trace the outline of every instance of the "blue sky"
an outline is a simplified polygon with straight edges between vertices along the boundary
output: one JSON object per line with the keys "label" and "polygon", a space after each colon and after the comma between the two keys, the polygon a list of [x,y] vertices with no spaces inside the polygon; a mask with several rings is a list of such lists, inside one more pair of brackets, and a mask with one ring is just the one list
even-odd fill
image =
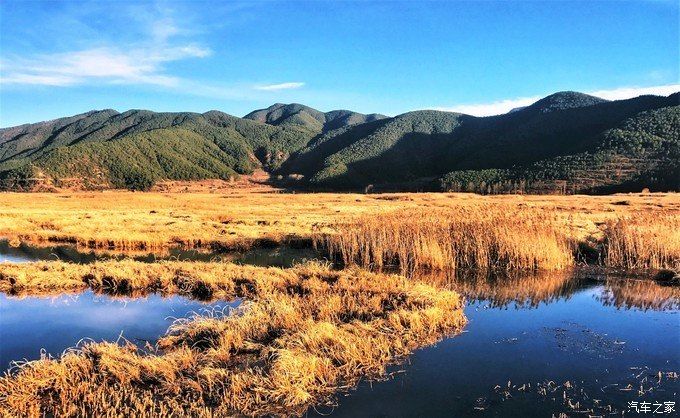
{"label": "blue sky", "polygon": [[532,1],[411,2],[327,1],[301,2],[145,2],[19,1],[5,0],[0,3],[0,126],[9,126],[70,115],[93,109],[112,108],[122,111],[135,107],[160,111],[204,111],[216,109],[239,116],[277,102],[300,102],[325,111],[340,108],[393,115],[411,110],[428,108],[462,111],[478,115],[500,113],[559,90],[577,90],[615,99],[647,93],[668,94],[679,89],[679,7],[677,1]]}

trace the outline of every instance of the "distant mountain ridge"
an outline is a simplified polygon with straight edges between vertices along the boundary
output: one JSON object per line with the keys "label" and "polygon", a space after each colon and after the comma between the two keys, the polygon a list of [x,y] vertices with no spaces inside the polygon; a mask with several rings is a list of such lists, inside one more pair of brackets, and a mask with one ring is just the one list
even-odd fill
{"label": "distant mountain ridge", "polygon": [[612,191],[632,191],[647,187],[656,190],[680,190],[680,94],[665,97],[645,96],[612,102],[577,92],[559,92],[503,115],[484,117],[437,111],[415,111],[392,117],[341,110],[324,112],[299,104],[276,104],[239,118],[219,111],[162,113],[134,109],[123,113],[107,109],[44,122],[0,129],[0,188],[16,190],[57,187],[92,189],[119,187],[146,189],[159,180],[229,179],[262,168],[292,187],[322,190],[457,190],[487,193],[516,192],[596,193]]}
{"label": "distant mountain ridge", "polygon": [[524,108],[525,109],[529,109],[543,113],[547,113],[558,110],[562,110],[586,107],[608,102],[608,100],[578,92],[569,91],[555,93],[539,100],[531,105]]}
{"label": "distant mountain ridge", "polygon": [[526,109],[531,108],[542,113],[548,113],[555,110],[563,110],[573,108],[584,107],[606,102],[607,100],[587,94],[571,91],[565,91],[563,92],[559,92],[546,97],[528,106],[515,107],[506,113],[512,113]]}
{"label": "distant mountain ridge", "polygon": [[244,116],[245,119],[249,119],[277,126],[297,126],[309,129],[318,132],[324,132],[346,126],[359,124],[381,119],[387,118],[387,116],[378,114],[363,114],[347,110],[336,110],[324,113],[310,107],[295,103],[291,104],[285,104],[277,103],[267,108],[256,110]]}

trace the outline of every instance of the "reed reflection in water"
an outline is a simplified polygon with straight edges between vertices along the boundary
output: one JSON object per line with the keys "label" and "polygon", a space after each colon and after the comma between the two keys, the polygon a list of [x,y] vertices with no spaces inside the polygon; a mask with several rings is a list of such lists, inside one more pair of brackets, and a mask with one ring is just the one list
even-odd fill
{"label": "reed reflection in water", "polygon": [[594,287],[596,299],[605,306],[627,309],[654,310],[680,310],[680,287],[664,285],[646,276],[625,276],[602,269],[575,268],[563,271],[525,272],[470,270],[453,272],[441,271],[416,273],[411,277],[423,282],[459,292],[470,301],[486,302],[489,308],[505,308],[512,306],[516,309],[536,308],[542,304],[548,304],[561,300],[568,300],[575,292]]}

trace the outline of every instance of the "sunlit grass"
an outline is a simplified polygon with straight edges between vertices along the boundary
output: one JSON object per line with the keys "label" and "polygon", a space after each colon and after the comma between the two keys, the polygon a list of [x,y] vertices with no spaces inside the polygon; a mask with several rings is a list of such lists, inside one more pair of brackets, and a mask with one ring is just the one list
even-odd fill
{"label": "sunlit grass", "polygon": [[399,265],[403,272],[423,269],[452,270],[463,268],[536,270],[541,269],[561,269],[573,264],[573,249],[568,239],[558,228],[555,215],[547,211],[526,211],[478,207],[444,211],[422,210],[399,211],[379,216],[363,216],[349,222],[336,225],[333,233],[320,234],[315,238],[318,244],[328,249],[330,254],[339,256],[344,263],[381,268],[387,265]]}
{"label": "sunlit grass", "polygon": [[66,242],[89,248],[156,251],[172,245],[191,247],[245,248],[262,244],[272,245],[292,240],[309,240],[315,232],[330,232],[329,225],[345,222],[364,215],[378,217],[398,210],[448,211],[457,212],[467,208],[483,213],[488,210],[499,211],[530,210],[554,213],[562,230],[572,239],[581,240],[594,236],[600,240],[602,232],[598,225],[609,220],[635,213],[680,213],[680,194],[661,194],[598,196],[519,196],[515,195],[485,196],[457,193],[407,193],[383,195],[337,194],[291,194],[236,190],[230,193],[181,193],[85,192],[63,194],[35,193],[0,193],[0,236],[24,242]]}
{"label": "sunlit grass", "polygon": [[680,270],[680,214],[662,216],[655,214],[639,214],[634,217],[627,217],[609,222],[606,231],[605,262],[607,266],[631,269],[658,269],[667,268]]}
{"label": "sunlit grass", "polygon": [[143,353],[131,344],[88,343],[58,359],[44,359],[25,364],[13,373],[0,379],[0,415],[9,416],[170,416],[300,415],[312,404],[333,404],[335,393],[354,387],[361,378],[378,379],[386,376],[386,366],[402,359],[413,350],[460,331],[465,323],[461,299],[455,292],[438,289],[400,276],[370,273],[356,269],[335,271],[322,264],[310,263],[289,269],[246,267],[217,263],[164,262],[149,264],[128,261],[99,263],[83,266],[57,262],[17,265],[0,265],[3,288],[20,285],[50,289],[71,289],[84,286],[120,291],[146,288],[153,290],[225,297],[242,296],[247,299],[236,312],[226,315],[197,316],[176,322],[159,342],[157,353]]}

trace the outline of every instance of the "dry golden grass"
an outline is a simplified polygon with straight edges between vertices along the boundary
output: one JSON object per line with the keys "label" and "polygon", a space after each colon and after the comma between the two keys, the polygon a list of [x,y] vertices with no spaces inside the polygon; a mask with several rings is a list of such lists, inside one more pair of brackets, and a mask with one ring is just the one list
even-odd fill
{"label": "dry golden grass", "polygon": [[308,264],[289,269],[243,267],[225,264],[179,263],[166,262],[147,264],[126,261],[100,263],[84,266],[56,262],[18,265],[1,265],[3,289],[72,289],[84,286],[114,290],[141,288],[193,293],[217,295],[224,297],[245,296],[250,300],[231,315],[200,316],[177,322],[159,342],[159,353],[143,353],[130,344],[123,346],[111,343],[88,343],[56,360],[44,359],[23,365],[13,374],[0,378],[0,416],[154,416],[300,415],[312,404],[331,404],[336,393],[354,386],[362,378],[378,379],[385,376],[386,366],[401,359],[413,350],[460,331],[465,323],[461,299],[455,292],[442,290],[395,275],[379,275],[359,270],[334,271],[321,264]]}
{"label": "dry golden grass", "polygon": [[112,294],[140,294],[144,292],[156,292],[166,294],[179,294],[204,299],[232,299],[256,285],[267,288],[285,287],[287,283],[297,280],[300,269],[287,269],[244,266],[228,263],[209,263],[178,261],[161,261],[154,263],[147,263],[128,260],[120,261],[102,261],[89,264],[78,264],[62,262],[10,263],[0,263],[0,292],[12,295],[35,295],[82,291],[89,288],[95,291]]}
{"label": "dry golden grass", "polygon": [[462,268],[535,270],[540,269],[556,270],[570,266],[574,261],[572,244],[558,226],[556,215],[548,211],[524,210],[510,210],[506,208],[488,208],[482,212],[479,207],[450,209],[445,211],[419,210],[397,211],[377,217],[366,215],[349,222],[336,225],[333,233],[317,234],[315,242],[328,250],[332,256],[339,256],[344,264],[380,268],[389,265],[399,265],[402,271],[414,271],[424,269],[447,270],[457,270]]}
{"label": "dry golden grass", "polygon": [[628,217],[609,222],[606,229],[605,252],[605,262],[606,266],[632,269],[659,269],[668,268],[680,271],[680,216],[676,215],[641,214],[634,217]]}
{"label": "dry golden grass", "polygon": [[362,215],[381,216],[392,211],[413,209],[455,211],[465,208],[482,212],[489,210],[532,210],[554,212],[566,234],[576,240],[584,240],[591,236],[602,238],[601,224],[618,217],[636,215],[640,213],[680,215],[680,194],[652,194],[600,196],[527,196],[517,195],[483,196],[471,194],[440,193],[371,195],[353,194],[286,194],[236,189],[232,191],[222,190],[218,193],[139,193],[120,191],[53,194],[45,193],[0,193],[0,237],[14,238],[29,242],[50,241],[70,242],[93,248],[138,249],[153,250],[175,244],[197,247],[219,246],[244,247],[259,243],[279,243],[291,239],[308,240],[314,231],[328,231],[328,225],[344,222]]}

